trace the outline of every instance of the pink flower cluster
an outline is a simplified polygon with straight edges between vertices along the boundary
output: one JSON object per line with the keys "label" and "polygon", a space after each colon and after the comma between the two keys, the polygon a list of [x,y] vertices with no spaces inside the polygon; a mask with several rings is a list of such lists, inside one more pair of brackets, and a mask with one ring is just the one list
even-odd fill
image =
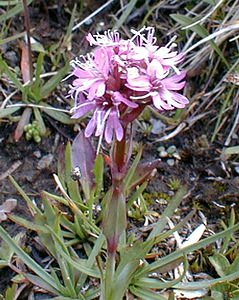
{"label": "pink flower cluster", "polygon": [[90,44],[96,46],[95,51],[72,61],[73,70],[72,74],[75,78],[69,92],[75,100],[75,105],[73,109],[73,118],[79,118],[91,111],[92,117],[87,125],[85,132],[86,137],[90,137],[94,132],[96,136],[103,136],[109,144],[115,136],[118,141],[123,140],[125,119],[136,110],[140,111],[138,108],[153,104],[160,111],[178,108],[184,108],[188,102],[188,98],[177,92],[185,87],[185,71],[179,71],[178,66],[183,61],[183,55],[173,50],[175,43],[171,42],[165,46],[160,47],[156,45],[155,29],[150,26],[139,31],[132,30],[133,37],[127,40],[121,39],[117,31],[110,31],[97,35],[88,34],[87,39]]}

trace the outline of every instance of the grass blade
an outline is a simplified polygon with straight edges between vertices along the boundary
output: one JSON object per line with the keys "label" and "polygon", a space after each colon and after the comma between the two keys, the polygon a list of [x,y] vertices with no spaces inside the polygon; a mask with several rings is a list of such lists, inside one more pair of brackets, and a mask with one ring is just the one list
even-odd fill
{"label": "grass blade", "polygon": [[124,24],[130,14],[135,8],[137,1],[138,0],[131,0],[127,5],[127,7],[123,13],[122,14],[120,18],[116,23],[113,29],[113,30],[118,29]]}
{"label": "grass blade", "polygon": [[20,109],[20,107],[12,107],[8,108],[0,109],[0,119],[3,118],[8,117],[12,114]]}
{"label": "grass blade", "polygon": [[[179,14],[171,14],[172,19],[173,19],[180,24],[184,26],[187,26],[195,22],[194,21],[191,17]],[[201,25],[198,24],[188,28],[192,31],[197,33],[200,37],[204,38],[210,35],[206,28]],[[211,46],[215,51],[227,67],[229,70],[230,66],[221,50],[220,49],[214,41],[210,40],[209,41],[209,42]]]}
{"label": "grass blade", "polygon": [[[23,6],[22,1],[20,2],[14,7],[10,9],[5,13],[0,16],[0,23],[5,21],[13,17],[19,13],[23,11]],[[27,5],[30,5],[31,4],[33,0],[28,0],[27,3]],[[6,1],[7,4],[10,1]]]}
{"label": "grass blade", "polygon": [[53,278],[51,277],[49,273],[48,273],[39,265],[27,254],[23,251],[9,235],[3,228],[4,227],[0,226],[0,235],[3,240],[10,246],[23,262],[34,272],[43,280],[47,283],[54,289],[55,289],[57,293],[57,287]]}

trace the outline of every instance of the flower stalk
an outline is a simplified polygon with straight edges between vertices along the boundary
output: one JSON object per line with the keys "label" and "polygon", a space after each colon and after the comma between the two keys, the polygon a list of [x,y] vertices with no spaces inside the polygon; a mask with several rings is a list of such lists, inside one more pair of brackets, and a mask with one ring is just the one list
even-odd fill
{"label": "flower stalk", "polygon": [[96,46],[94,51],[88,55],[77,58],[72,62],[73,69],[72,74],[75,78],[70,88],[69,94],[73,97],[75,104],[72,110],[73,118],[80,118],[91,113],[91,117],[84,131],[86,139],[94,135],[99,138],[99,151],[102,141],[112,145],[110,161],[112,184],[108,193],[108,197],[104,209],[103,230],[107,243],[106,267],[102,285],[101,300],[113,300],[116,289],[117,251],[119,247],[119,241],[127,226],[126,217],[125,177],[128,172],[129,157],[127,140],[133,141],[127,129],[140,114],[146,106],[150,105],[161,111],[172,110],[176,108],[184,108],[190,101],[178,91],[184,89],[186,72],[178,70],[178,66],[183,60],[184,55],[174,50],[176,45],[173,40],[166,45],[161,47],[156,45],[155,29],[151,27],[145,27],[138,31],[132,30],[133,35],[131,39],[126,40],[122,39],[117,31],[110,31],[97,35],[88,34],[86,38],[91,46]]}

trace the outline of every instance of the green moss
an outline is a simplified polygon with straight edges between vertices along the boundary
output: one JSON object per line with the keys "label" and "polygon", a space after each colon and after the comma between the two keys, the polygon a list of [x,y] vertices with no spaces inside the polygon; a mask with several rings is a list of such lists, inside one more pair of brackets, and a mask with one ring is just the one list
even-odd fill
{"label": "green moss", "polygon": [[174,177],[170,179],[169,180],[168,186],[171,190],[175,190],[175,191],[180,189],[182,185],[181,180],[178,178]]}
{"label": "green moss", "polygon": [[158,199],[162,199],[167,201],[171,200],[171,195],[170,197],[167,193],[161,192],[155,192],[157,191],[150,193],[145,192],[143,195],[143,196],[145,200],[148,204],[152,204]]}
{"label": "green moss", "polygon": [[228,187],[226,183],[215,181],[213,184],[213,186],[216,191],[221,193],[226,192]]}

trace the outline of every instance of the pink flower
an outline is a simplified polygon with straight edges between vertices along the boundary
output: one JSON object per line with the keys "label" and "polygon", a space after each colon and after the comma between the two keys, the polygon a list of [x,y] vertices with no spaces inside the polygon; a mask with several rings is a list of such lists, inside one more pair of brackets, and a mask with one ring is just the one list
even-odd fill
{"label": "pink flower", "polygon": [[154,105],[157,109],[162,110],[171,110],[175,108],[183,108],[189,103],[188,99],[184,96],[174,91],[181,90],[185,85],[186,81],[182,81],[185,77],[187,73],[182,72],[178,75],[174,75],[170,77],[165,78],[165,72],[162,66],[155,59],[150,63],[148,65],[147,70],[141,70],[134,67],[134,68],[128,70],[128,73],[126,86],[129,88],[138,92],[144,92],[146,93],[134,98],[137,99],[144,99],[151,98]]}
{"label": "pink flower", "polygon": [[90,44],[97,47],[92,53],[80,59],[76,59],[72,62],[73,70],[72,74],[75,78],[70,89],[69,94],[75,99],[75,105],[73,109],[73,118],[79,118],[87,114],[91,114],[91,118],[86,127],[85,134],[88,137],[94,134],[102,138],[104,136],[106,142],[110,143],[114,137],[119,141],[123,139],[125,133],[128,116],[132,115],[135,119],[145,106],[153,104],[158,110],[171,110],[177,108],[183,108],[190,101],[178,91],[183,89],[185,85],[185,71],[179,71],[178,66],[183,60],[184,55],[172,50],[176,45],[171,40],[166,46],[158,47],[154,28],[148,27],[138,31],[132,30],[133,38],[126,40],[122,39],[117,31],[108,31],[103,34],[87,34],[87,39]]}
{"label": "pink flower", "polygon": [[118,92],[113,92],[112,97],[104,98],[95,98],[93,101],[85,99],[82,97],[77,106],[73,109],[74,113],[72,117],[75,118],[79,118],[88,113],[89,112],[93,111],[93,115],[86,128],[85,133],[85,137],[90,137],[95,131],[95,136],[104,136],[107,143],[111,143],[114,133],[117,140],[121,141],[124,135],[124,130],[122,125],[120,121],[120,114],[119,107],[121,106],[135,108],[139,105],[127,99],[122,95]]}
{"label": "pink flower", "polygon": [[[182,62],[184,56],[181,52],[179,55],[177,51],[172,51],[172,48],[176,47],[176,45],[174,42],[173,44],[174,38],[165,46],[160,47],[155,45],[157,41],[155,34],[155,29],[151,27],[146,28],[142,28],[139,32],[133,30],[131,31],[135,34],[134,38],[136,41],[136,47],[132,51],[131,58],[135,60],[143,60],[149,62],[155,59],[162,65],[165,70],[172,68],[177,72],[179,71],[175,66]],[[145,33],[143,33],[146,32],[146,36]]]}
{"label": "pink flower", "polygon": [[93,100],[95,96],[100,97],[104,95],[106,88],[106,82],[108,78],[110,71],[110,53],[104,49],[96,49],[92,56],[88,55],[88,56],[83,63],[78,60],[73,61],[73,65],[75,68],[72,74],[77,77],[73,82],[72,90],[75,92],[75,97],[77,98],[79,93],[83,92],[87,92],[87,97],[89,100]]}

